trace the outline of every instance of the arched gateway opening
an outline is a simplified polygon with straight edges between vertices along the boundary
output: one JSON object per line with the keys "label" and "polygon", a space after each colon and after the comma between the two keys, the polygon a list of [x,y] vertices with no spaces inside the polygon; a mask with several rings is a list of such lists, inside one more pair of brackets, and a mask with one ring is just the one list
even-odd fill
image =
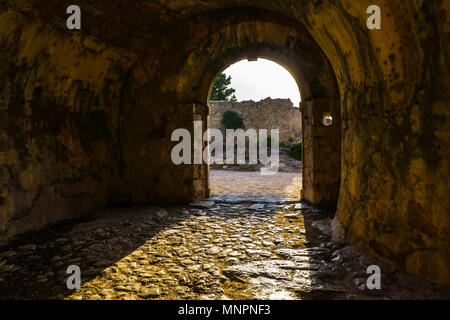
{"label": "arched gateway opening", "polygon": [[[259,58],[251,61],[245,59],[234,63],[221,72],[214,82],[209,99],[209,125],[210,143],[209,147],[212,158],[210,165],[210,184],[211,197],[271,198],[301,200],[302,181],[301,114],[299,107],[301,100],[300,91],[294,78],[284,67],[270,60]],[[233,161],[228,161],[226,150],[233,151]],[[227,129],[232,129],[233,135],[233,139],[227,138]],[[241,149],[237,148],[241,140]],[[268,147],[259,147],[265,143]],[[262,155],[257,151],[265,151]],[[216,142],[216,135],[220,138]]]}
{"label": "arched gateway opening", "polygon": [[[339,91],[334,73],[328,59],[302,26],[292,21],[278,19],[258,20],[253,17],[249,20],[243,19],[232,24],[225,29],[218,28],[201,41],[190,55],[180,74],[180,83],[178,99],[185,105],[195,105],[194,119],[202,119],[207,129],[208,109],[208,99],[215,77],[230,65],[243,59],[253,60],[260,58],[271,60],[283,66],[294,78],[300,90],[302,101],[300,107],[302,114],[303,158],[303,199],[314,205],[336,209],[339,192],[340,180],[341,117]],[[204,165],[199,169],[201,182],[197,183],[201,190],[197,190],[199,198],[209,196],[208,166]],[[333,117],[333,124],[325,126],[322,121],[323,113]]]}

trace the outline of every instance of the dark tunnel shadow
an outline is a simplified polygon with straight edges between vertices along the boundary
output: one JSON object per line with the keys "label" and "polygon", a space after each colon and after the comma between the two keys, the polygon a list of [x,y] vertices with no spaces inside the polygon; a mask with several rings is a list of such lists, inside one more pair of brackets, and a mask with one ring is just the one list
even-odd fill
{"label": "dark tunnel shadow", "polygon": [[[65,272],[70,265],[79,265],[81,272],[81,287],[98,276],[106,269],[131,253],[165,229],[190,217],[192,215],[177,215],[175,222],[154,215],[138,212],[145,208],[138,207],[136,208],[120,208],[106,209],[92,215],[60,223],[38,231],[26,233],[4,246],[0,248],[0,257],[8,256],[8,252],[17,252],[20,246],[31,244],[36,245],[36,249],[23,252],[14,256],[7,260],[9,266],[14,266],[13,271],[3,272],[0,276],[0,300],[29,299],[37,300],[60,299],[71,295],[76,291],[67,289],[66,281],[70,275]],[[83,225],[90,226],[89,231],[93,231],[94,235],[89,235],[89,240],[83,243],[79,243],[67,237],[73,229],[82,229]],[[105,245],[110,241],[115,239],[120,245],[95,256],[91,255],[89,249],[101,245]],[[97,228],[104,229],[104,233],[94,231],[97,220],[99,224]],[[139,217],[143,218],[138,228],[134,223]],[[40,282],[42,275],[46,275],[47,281]],[[127,230],[127,235],[121,234],[119,230]],[[177,208],[165,208],[169,211]],[[84,239],[89,234],[83,234]],[[55,261],[55,257],[62,258]]]}
{"label": "dark tunnel shadow", "polygon": [[[79,265],[81,272],[81,287],[101,274],[106,269],[133,252],[164,230],[193,217],[195,213],[183,214],[179,212],[186,207],[191,211],[194,207],[181,206],[161,207],[168,211],[168,216],[159,218],[155,211],[160,207],[145,207],[115,208],[105,209],[91,215],[57,224],[38,231],[26,233],[4,246],[0,247],[0,261],[5,260],[13,269],[0,274],[1,285],[0,300],[38,300],[63,299],[76,292],[67,288],[66,281],[70,275],[65,272],[70,265]],[[321,241],[314,232],[310,223],[305,217],[306,239],[309,243],[307,247],[319,245]],[[249,204],[253,203],[245,198],[229,197],[230,203]],[[113,248],[109,247],[100,254],[93,255],[97,246],[107,247],[110,242],[117,245]],[[24,250],[19,247],[31,244],[36,245],[35,250]],[[266,202],[271,203],[271,199],[258,199],[254,203]],[[308,215],[315,215],[308,207],[303,214]],[[236,218],[235,215],[220,215],[228,219]],[[267,215],[274,215],[278,210],[274,209]],[[73,231],[76,238],[69,239]],[[245,212],[246,215],[259,213]],[[126,235],[120,232],[126,229]],[[213,217],[216,213],[209,213]],[[311,262],[322,262],[312,260]]]}
{"label": "dark tunnel shadow", "polygon": [[[152,239],[159,233],[184,221],[200,215],[194,212],[196,207],[180,206],[166,207],[142,207],[106,209],[90,216],[64,222],[39,231],[26,233],[4,246],[0,248],[0,300],[42,300],[65,299],[77,291],[67,289],[66,282],[69,276],[66,272],[69,265],[78,265],[81,270],[81,287],[101,275],[109,267],[132,253]],[[319,268],[312,267],[310,271],[310,279],[319,284],[309,291],[295,291],[297,298],[302,300],[317,299],[382,298],[391,296],[389,286],[385,290],[358,294],[352,279],[342,280],[349,275],[339,263],[334,263],[335,255],[346,244],[338,242],[334,242],[330,234],[321,230],[320,224],[330,219],[324,212],[301,201],[301,210],[286,209],[279,217],[284,220],[283,224],[293,231],[299,222],[286,216],[298,214],[298,219],[303,219],[305,244],[291,245],[280,247],[296,250],[306,250],[311,265]],[[243,212],[231,215],[209,211],[206,215],[212,217],[219,216],[226,220],[233,219],[240,215],[279,215],[280,209],[275,206],[268,212],[253,212],[247,209]],[[244,198],[230,197],[229,203],[248,205],[252,203],[270,203],[272,199],[255,199],[251,201]],[[365,264],[360,266],[360,261],[349,261],[365,276]],[[154,281],[143,279],[138,280],[144,286],[153,285]],[[273,258],[249,259],[244,265],[254,261],[268,261]],[[160,208],[168,210],[166,217],[156,214]],[[281,260],[296,260],[295,256],[279,256]],[[391,274],[383,275],[384,282],[389,282]],[[149,264],[157,263],[153,256],[149,255]],[[34,250],[22,246],[30,244],[37,246]],[[156,257],[163,257],[167,252],[160,252]],[[213,198],[216,207],[222,203]],[[182,212],[186,208],[190,213]],[[170,262],[171,258],[163,258]],[[72,231],[75,236],[70,238]]]}

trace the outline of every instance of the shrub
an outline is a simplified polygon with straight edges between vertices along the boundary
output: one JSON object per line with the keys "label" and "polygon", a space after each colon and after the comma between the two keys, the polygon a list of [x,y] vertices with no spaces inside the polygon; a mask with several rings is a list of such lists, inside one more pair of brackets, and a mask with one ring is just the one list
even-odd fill
{"label": "shrub", "polygon": [[297,160],[302,160],[302,141],[300,141],[295,144],[290,145],[290,155],[296,159]]}
{"label": "shrub", "polygon": [[267,142],[266,144],[268,148],[271,148],[272,144],[272,140],[274,140],[275,143],[275,140],[270,136],[267,137]]}
{"label": "shrub", "polygon": [[243,119],[240,116],[237,112],[230,110],[227,111],[223,113],[221,123],[224,129],[235,129],[233,130],[240,129],[244,129]]}
{"label": "shrub", "polygon": [[[274,137],[268,136],[267,139],[267,147],[270,148],[271,148],[272,144],[275,144],[277,142]],[[289,144],[287,144],[283,142],[278,141],[278,144],[279,148],[285,148],[283,147],[289,148]]]}

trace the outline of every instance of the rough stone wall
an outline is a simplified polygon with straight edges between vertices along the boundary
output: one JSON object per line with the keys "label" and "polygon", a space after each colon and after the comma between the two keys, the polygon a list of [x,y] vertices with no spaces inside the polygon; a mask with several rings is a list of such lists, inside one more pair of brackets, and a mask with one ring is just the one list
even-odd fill
{"label": "rough stone wall", "polygon": [[[341,129],[340,116],[340,106],[336,104],[334,100],[322,98],[301,102],[300,108],[302,113],[303,135],[303,144],[302,189],[303,199],[308,201],[316,206],[320,206],[334,213],[337,205],[336,200],[339,196],[340,176],[340,160],[341,138],[340,133]],[[323,119],[325,115],[330,115],[333,119],[332,125],[324,126]]]}
{"label": "rough stone wall", "polygon": [[0,15],[0,220],[0,242],[20,232],[31,230],[68,218],[72,218],[106,205],[113,182],[118,177],[121,166],[120,146],[117,134],[120,99],[123,84],[119,79],[126,78],[126,69],[129,62],[129,55],[121,49],[104,46],[87,37],[61,35],[48,29],[38,21],[31,22],[18,12],[1,10]]}
{"label": "rough stone wall", "polygon": [[258,102],[250,101],[237,102],[217,101],[210,101],[210,124],[211,128],[222,128],[221,122],[223,113],[228,110],[232,110],[238,113],[242,118],[246,129],[250,128],[255,129],[267,129],[270,136],[270,130],[275,129],[279,129],[279,141],[286,143],[298,142],[301,138],[301,115],[299,108],[295,108],[289,99],[275,99],[267,98]]}

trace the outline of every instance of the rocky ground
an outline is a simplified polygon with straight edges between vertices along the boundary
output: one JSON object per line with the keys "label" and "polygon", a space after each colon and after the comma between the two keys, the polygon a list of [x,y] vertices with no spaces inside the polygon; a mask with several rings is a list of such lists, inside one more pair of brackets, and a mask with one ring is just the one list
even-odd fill
{"label": "rocky ground", "polygon": [[227,171],[221,170],[210,170],[210,184],[211,194],[215,196],[238,196],[243,197],[268,198],[282,198],[301,199],[302,177],[301,171],[295,172],[279,172],[275,175],[267,176],[262,175],[258,172]]}
{"label": "rocky ground", "polygon": [[[207,201],[179,207],[141,207],[105,210],[87,218],[62,224],[23,236],[6,246],[0,248],[0,299],[255,299],[383,299],[450,298],[449,292],[440,291],[432,284],[400,274],[341,242],[332,241],[330,234],[330,221],[319,211],[301,204],[297,200],[255,199],[217,197]],[[365,286],[368,275],[365,269],[375,263],[382,269],[381,290],[368,290]],[[82,289],[74,291],[68,290],[66,286],[68,265],[77,265],[81,268]]]}

